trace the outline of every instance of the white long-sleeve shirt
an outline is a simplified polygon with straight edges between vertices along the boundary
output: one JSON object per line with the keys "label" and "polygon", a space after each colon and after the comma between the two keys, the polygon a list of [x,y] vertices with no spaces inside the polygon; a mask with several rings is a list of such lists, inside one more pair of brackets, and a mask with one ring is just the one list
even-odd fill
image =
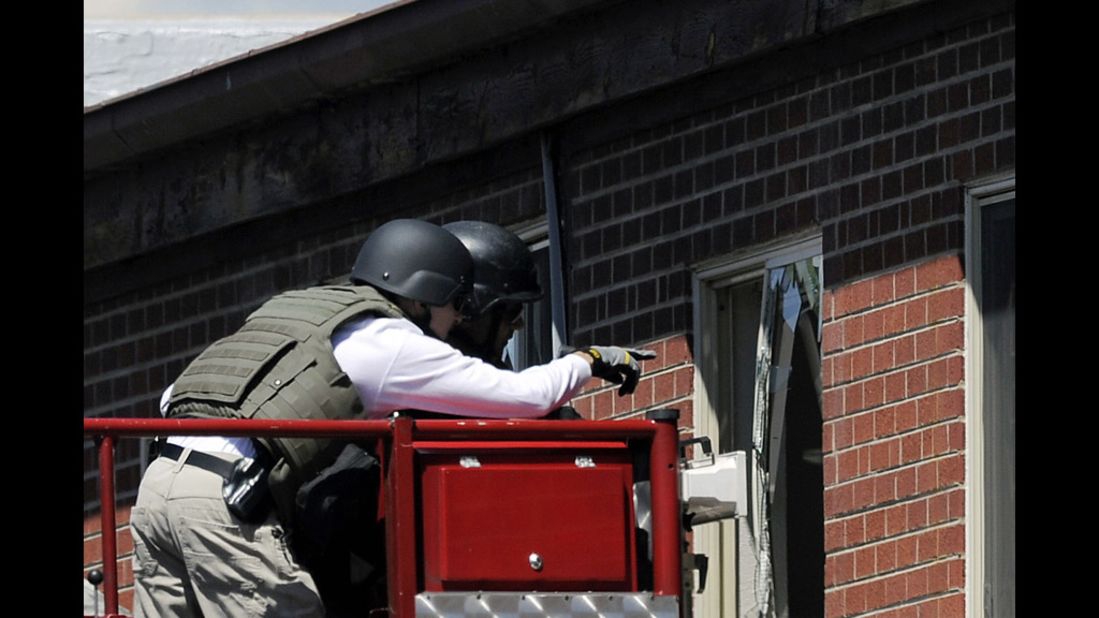
{"label": "white long-sleeve shirt", "polygon": [[[497,368],[476,358],[466,356],[448,344],[424,334],[420,328],[408,320],[369,316],[350,321],[335,331],[332,340],[335,359],[357,390],[368,418],[383,418],[395,410],[414,409],[463,416],[498,418],[536,418],[546,414],[573,397],[592,376],[589,363],[572,354],[543,365],[535,366],[518,373]],[[203,436],[172,436],[167,442],[207,452],[222,452],[254,457],[250,439]],[[161,412],[165,414],[172,389],[171,384],[161,398]]]}

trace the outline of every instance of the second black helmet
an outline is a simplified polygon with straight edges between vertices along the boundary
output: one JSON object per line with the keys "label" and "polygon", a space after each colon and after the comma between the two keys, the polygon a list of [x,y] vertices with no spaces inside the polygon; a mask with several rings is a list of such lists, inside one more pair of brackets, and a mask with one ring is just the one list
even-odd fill
{"label": "second black helmet", "polygon": [[515,234],[496,224],[480,221],[460,221],[446,224],[444,228],[460,240],[472,257],[474,264],[474,282],[471,314],[483,313],[501,302],[523,303],[539,299],[542,295],[533,258],[526,244]]}

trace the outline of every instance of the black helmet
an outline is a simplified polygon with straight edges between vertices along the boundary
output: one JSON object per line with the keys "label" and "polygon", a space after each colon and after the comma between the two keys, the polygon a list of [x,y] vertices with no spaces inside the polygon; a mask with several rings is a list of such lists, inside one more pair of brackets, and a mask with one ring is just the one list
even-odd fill
{"label": "black helmet", "polygon": [[523,303],[539,299],[542,295],[533,259],[527,246],[517,235],[498,225],[480,221],[460,221],[446,224],[444,228],[459,239],[468,250],[474,261],[474,281],[471,313],[483,313],[501,302]]}
{"label": "black helmet", "polygon": [[473,260],[463,244],[451,234],[437,225],[415,219],[397,219],[386,223],[376,229],[364,242],[351,272],[351,282],[358,284],[369,284],[381,290],[434,306],[443,306],[470,292],[473,278]]}

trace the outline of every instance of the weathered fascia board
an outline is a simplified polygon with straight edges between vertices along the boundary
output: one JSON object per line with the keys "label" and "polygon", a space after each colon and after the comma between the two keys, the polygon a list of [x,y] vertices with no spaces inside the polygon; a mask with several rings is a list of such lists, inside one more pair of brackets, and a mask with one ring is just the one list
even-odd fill
{"label": "weathered fascia board", "polygon": [[[207,72],[99,110],[112,116],[113,133],[132,150],[144,138],[149,153],[89,176],[84,188],[85,269],[101,266],[241,222],[329,200],[417,170],[429,164],[455,159],[587,111],[805,40],[850,23],[928,0],[863,1],[853,0],[682,0],[672,3],[647,0],[613,3],[595,12],[591,2],[522,2],[551,24],[539,29],[527,21],[529,35],[506,42],[483,24],[463,32],[441,16],[449,2],[422,1],[399,8],[437,17],[419,25],[417,37],[433,31],[445,41],[485,50],[469,53],[460,61],[400,77],[392,70],[383,84],[353,91],[338,87],[355,80],[371,83],[382,73],[363,73],[339,64],[365,55],[375,40],[363,35],[357,44],[340,27]],[[342,59],[326,65],[333,73],[324,76],[301,57],[327,45],[344,46]],[[270,93],[306,92],[306,81],[316,86],[318,99],[291,112]],[[494,22],[494,10],[511,3],[453,2],[483,8],[479,19]],[[157,117],[141,105],[166,106],[176,101],[173,113]],[[354,25],[364,28],[373,20],[395,19],[388,11]],[[256,71],[241,95],[241,75]],[[566,16],[565,4],[590,10]],[[227,91],[219,83],[230,75],[235,85]],[[86,172],[89,156],[94,140],[86,138]],[[417,50],[403,48],[392,61]],[[132,130],[128,133],[118,128],[125,118]],[[284,70],[274,77],[262,72]]]}

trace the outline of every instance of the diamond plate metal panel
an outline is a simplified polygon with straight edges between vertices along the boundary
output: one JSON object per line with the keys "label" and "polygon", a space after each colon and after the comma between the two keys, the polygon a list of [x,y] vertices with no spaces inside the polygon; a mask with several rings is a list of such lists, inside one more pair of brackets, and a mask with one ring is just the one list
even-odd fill
{"label": "diamond plate metal panel", "polygon": [[422,593],[416,596],[416,617],[435,618],[555,618],[559,617],[596,618],[677,618],[679,611],[677,598],[669,596],[654,596],[648,593],[611,594],[607,593],[539,593],[533,594],[503,593]]}

